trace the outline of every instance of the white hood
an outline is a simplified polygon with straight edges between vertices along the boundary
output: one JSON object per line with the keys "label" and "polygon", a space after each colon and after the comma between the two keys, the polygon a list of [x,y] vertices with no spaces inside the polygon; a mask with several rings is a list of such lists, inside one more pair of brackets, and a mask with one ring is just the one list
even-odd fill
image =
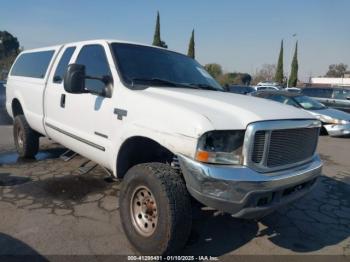
{"label": "white hood", "polygon": [[218,130],[237,129],[245,129],[248,124],[253,122],[269,120],[298,119],[315,119],[315,117],[309,113],[294,107],[278,103],[270,100],[248,96],[225,92],[220,92],[204,90],[181,88],[165,88],[156,87],[146,89],[142,91],[143,95],[150,96],[154,99],[159,99],[168,104],[191,111],[201,115],[208,119],[213,127]]}

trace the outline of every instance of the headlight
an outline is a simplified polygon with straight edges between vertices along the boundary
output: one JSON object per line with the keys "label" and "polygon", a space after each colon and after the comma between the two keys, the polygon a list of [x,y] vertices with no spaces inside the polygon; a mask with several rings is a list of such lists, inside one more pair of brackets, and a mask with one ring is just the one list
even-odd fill
{"label": "headlight", "polygon": [[331,124],[348,124],[349,122],[350,121],[337,119],[327,116],[323,115],[319,115],[316,117],[324,123]]}
{"label": "headlight", "polygon": [[233,131],[211,131],[206,133],[200,137],[197,148],[196,156],[196,160],[201,162],[221,164],[233,164],[237,165],[243,163],[242,150],[245,132],[244,130],[235,130]]}

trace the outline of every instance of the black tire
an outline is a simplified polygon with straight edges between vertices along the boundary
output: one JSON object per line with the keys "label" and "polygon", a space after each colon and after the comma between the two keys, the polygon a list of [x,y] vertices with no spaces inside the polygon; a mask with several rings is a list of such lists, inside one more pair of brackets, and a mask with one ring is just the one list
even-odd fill
{"label": "black tire", "polygon": [[14,120],[13,133],[16,150],[21,158],[32,158],[38,153],[39,147],[39,136],[37,132],[36,132],[32,129],[31,128],[26,120],[24,115],[17,115]]}
{"label": "black tire", "polygon": [[325,127],[323,126],[322,126],[320,131],[320,135],[323,136],[328,136],[328,133]]}
{"label": "black tire", "polygon": [[[192,218],[191,199],[186,187],[183,177],[168,165],[160,163],[148,163],[134,166],[127,173],[122,184],[119,201],[120,201],[120,212],[121,220],[125,234],[133,246],[139,253],[147,255],[164,255],[175,254],[183,248],[187,241],[190,234],[192,223]],[[148,236],[142,235],[133,222],[132,207],[134,191],[141,187],[145,187],[149,189],[156,203],[157,211],[157,223],[152,234]]]}

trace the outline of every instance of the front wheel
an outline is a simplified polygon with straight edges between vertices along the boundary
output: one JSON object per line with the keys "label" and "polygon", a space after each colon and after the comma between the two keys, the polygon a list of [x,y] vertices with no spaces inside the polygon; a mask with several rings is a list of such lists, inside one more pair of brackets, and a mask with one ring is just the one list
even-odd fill
{"label": "front wheel", "polygon": [[31,128],[26,120],[24,115],[17,115],[14,120],[13,133],[15,145],[17,151],[20,157],[25,158],[32,158],[37,154],[39,147],[39,135],[32,129]]}
{"label": "front wheel", "polygon": [[158,163],[149,163],[147,164],[140,164],[133,167],[128,171],[124,179],[120,193],[120,215],[125,234],[133,246],[142,254],[157,255],[161,255],[174,254],[183,248],[189,236],[192,223],[192,218],[191,199],[188,193],[183,177],[174,170],[169,165]]}

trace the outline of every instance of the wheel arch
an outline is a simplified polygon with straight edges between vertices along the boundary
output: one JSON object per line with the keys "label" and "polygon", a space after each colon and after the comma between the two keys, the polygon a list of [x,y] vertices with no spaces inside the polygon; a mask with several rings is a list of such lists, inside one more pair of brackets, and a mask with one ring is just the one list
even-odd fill
{"label": "wheel arch", "polygon": [[173,160],[175,153],[171,151],[156,141],[150,138],[142,136],[133,136],[126,139],[122,144],[117,155],[116,162],[116,176],[121,179],[131,167],[138,164],[145,163],[153,162],[168,163],[170,164]]}
{"label": "wheel arch", "polygon": [[14,118],[18,115],[24,115],[24,112],[23,107],[20,101],[18,100],[20,99],[14,98],[11,103],[11,107],[13,118]]}

